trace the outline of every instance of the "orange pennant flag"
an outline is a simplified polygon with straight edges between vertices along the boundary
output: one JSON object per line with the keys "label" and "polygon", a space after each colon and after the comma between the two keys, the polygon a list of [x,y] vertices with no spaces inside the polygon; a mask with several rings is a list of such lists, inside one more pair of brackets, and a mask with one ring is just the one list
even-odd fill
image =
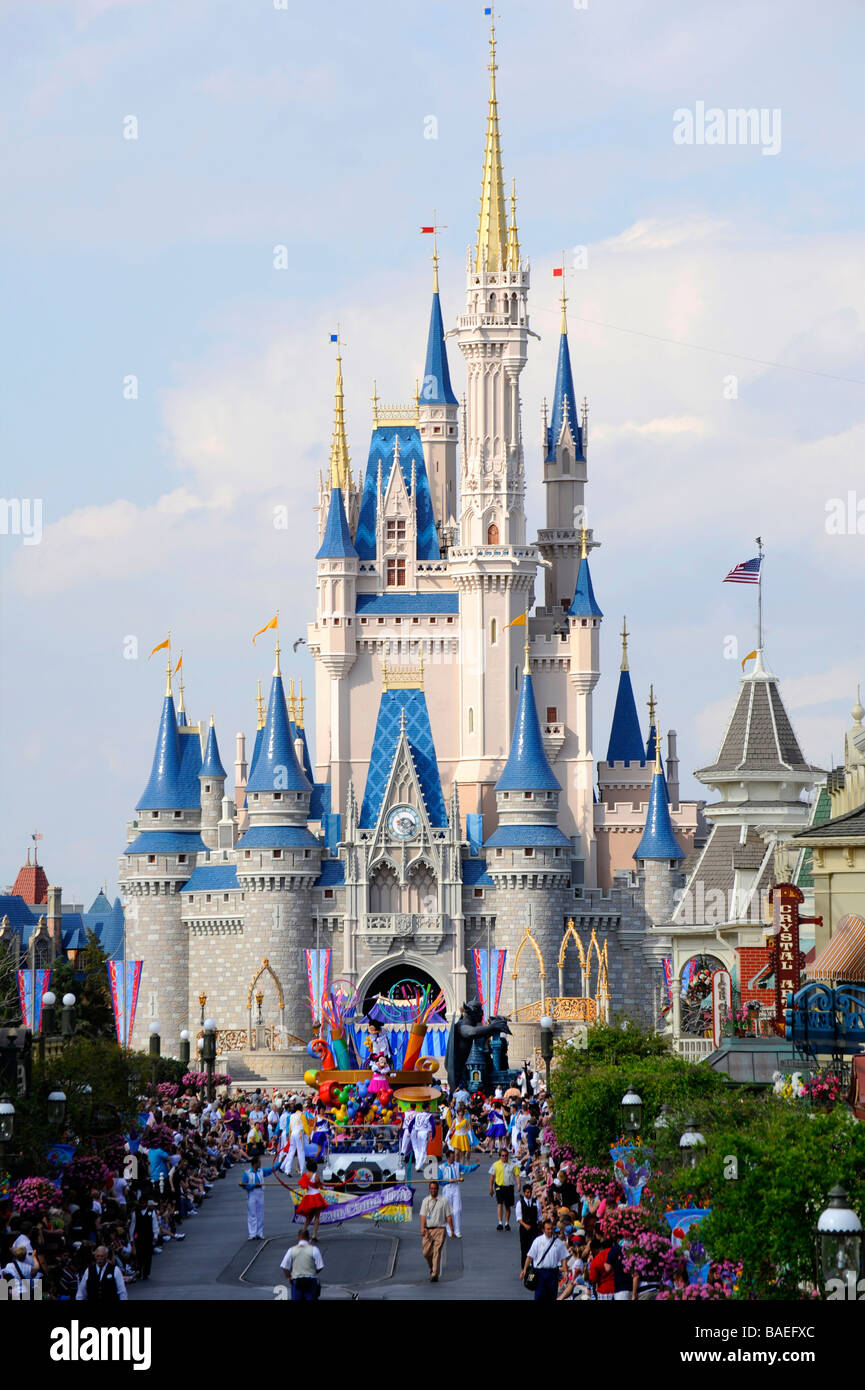
{"label": "orange pennant flag", "polygon": [[253,642],[254,644],[258,636],[270,629],[278,629],[278,614],[269,622],[253,636]]}
{"label": "orange pennant flag", "polygon": [[178,660],[173,674],[177,674],[177,672],[181,669],[182,665],[183,658],[182,652]]}
{"label": "orange pennant flag", "polygon": [[505,625],[505,629],[511,626],[527,626],[527,621],[528,613],[526,612],[519,615],[510,622]]}
{"label": "orange pennant flag", "polygon": [[153,650],[151,651],[149,659],[157,652],[164,649],[170,649],[170,638],[155,646]]}
{"label": "orange pennant flag", "polygon": [[757,657],[757,651],[755,650],[743,657],[741,664],[742,671],[744,672],[746,662]]}

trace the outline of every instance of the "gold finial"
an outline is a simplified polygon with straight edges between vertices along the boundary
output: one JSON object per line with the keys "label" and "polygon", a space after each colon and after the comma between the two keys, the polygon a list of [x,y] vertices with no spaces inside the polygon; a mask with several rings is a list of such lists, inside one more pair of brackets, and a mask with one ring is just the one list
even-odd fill
{"label": "gold finial", "polygon": [[379,398],[377,392],[377,384],[374,378],[373,387],[373,394],[371,398],[373,409],[373,428],[377,428],[379,423],[378,416],[378,406]]}
{"label": "gold finial", "polygon": [[180,671],[179,692],[179,699],[178,712],[185,713],[183,670],[182,664],[183,658],[183,650],[181,650],[178,666]]}
{"label": "gold finial", "polygon": [[415,383],[414,403],[415,413],[415,423],[419,423],[419,405],[420,401],[419,382],[418,378],[416,376]]}
{"label": "gold finial", "polygon": [[275,653],[275,665],[273,675],[277,677],[281,677],[280,660],[279,629],[278,631],[278,610],[275,618],[277,618],[276,629],[277,634],[276,638]]}
{"label": "gold finial", "polygon": [[511,217],[508,232],[507,260],[509,271],[514,272],[519,270],[520,262],[520,250],[518,236],[518,230],[516,218],[516,189],[515,177],[512,181],[512,191],[510,196],[511,208]]}
{"label": "gold finial", "polygon": [[623,628],[621,632],[622,642],[622,655],[620,671],[629,671],[627,644],[629,634],[626,627],[626,618],[623,618]]}
{"label": "gold finial", "polygon": [[264,705],[261,688],[261,681],[259,677],[258,683],[257,704],[257,728],[260,729],[264,727],[265,722],[264,709]]}
{"label": "gold finial", "polygon": [[650,694],[647,703],[649,710],[649,717],[650,727],[655,724],[656,712],[656,704],[654,696],[653,684],[650,684]]}
{"label": "gold finial", "polygon": [[562,254],[562,266],[561,313],[561,334],[567,334],[567,329],[566,306],[567,302],[565,272],[565,255],[563,249]]}
{"label": "gold finial", "polygon": [[173,692],[171,684],[172,671],[171,650],[171,631],[169,628],[168,635],[168,649],[166,673],[166,683],[165,696],[171,696]]}
{"label": "gold finial", "polygon": [[210,727],[214,727],[214,717],[212,713],[210,715],[209,723]]}
{"label": "gold finial", "polygon": [[296,700],[294,688],[294,678],[290,678],[289,683],[288,709],[289,719],[292,722],[296,722]]}
{"label": "gold finial", "polygon": [[585,525],[583,525],[580,534],[580,553],[581,559],[587,559],[587,537],[588,533]]}
{"label": "gold finial", "polygon": [[654,769],[656,774],[662,772],[661,751],[661,731],[660,724],[656,723],[656,738],[655,765]]}
{"label": "gold finial", "polygon": [[524,647],[524,662],[523,675],[531,675],[530,660],[530,646],[528,626],[528,614],[526,614],[526,637]]}
{"label": "gold finial", "polygon": [[345,491],[347,486],[349,471],[349,458],[345,427],[341,348],[338,334],[337,345],[337,372],[336,377],[334,427],[330,459],[330,486]]}
{"label": "gold finial", "polygon": [[488,110],[475,266],[476,272],[483,269],[497,271],[504,269],[507,257],[507,224],[504,195],[495,78],[497,67],[495,60],[496,43],[494,21],[495,17],[491,12],[490,51],[490,92]]}
{"label": "gold finial", "polygon": [[305,698],[303,694],[302,677],[299,681],[299,694],[297,704],[298,712],[296,721],[297,725],[300,729],[304,729],[304,706]]}

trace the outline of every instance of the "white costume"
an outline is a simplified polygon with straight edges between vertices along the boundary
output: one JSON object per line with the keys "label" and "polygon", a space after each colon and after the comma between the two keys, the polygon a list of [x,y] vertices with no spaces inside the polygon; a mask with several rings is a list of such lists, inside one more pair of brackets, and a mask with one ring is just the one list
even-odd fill
{"label": "white costume", "polygon": [[290,1115],[288,1126],[288,1152],[282,1163],[282,1170],[290,1177],[294,1158],[297,1158],[299,1176],[305,1171],[306,1156],[305,1152],[306,1134],[303,1123],[302,1112],[298,1110]]}
{"label": "white costume", "polygon": [[460,1179],[460,1165],[454,1162],[439,1165],[439,1179],[445,1184],[442,1195],[450,1205],[453,1218],[453,1233],[455,1237],[461,1237],[461,1225],[462,1203]]}
{"label": "white costume", "polygon": [[424,1111],[409,1111],[404,1119],[399,1151],[407,1158],[410,1147],[413,1154],[416,1171],[422,1169],[426,1161],[428,1145],[434,1130],[434,1120],[432,1115]]}
{"label": "white costume", "polygon": [[247,1213],[248,1235],[250,1239],[263,1236],[264,1210],[263,1185],[263,1175],[261,1169],[256,1170],[250,1167],[243,1173],[242,1184],[247,1196]]}

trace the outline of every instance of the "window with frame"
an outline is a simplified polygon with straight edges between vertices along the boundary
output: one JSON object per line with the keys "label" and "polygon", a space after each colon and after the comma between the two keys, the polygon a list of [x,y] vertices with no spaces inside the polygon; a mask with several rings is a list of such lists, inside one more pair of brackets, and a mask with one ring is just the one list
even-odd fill
{"label": "window with frame", "polygon": [[389,544],[398,544],[406,541],[406,521],[403,519],[392,518],[386,520],[386,539]]}
{"label": "window with frame", "polygon": [[388,587],[404,587],[406,583],[406,564],[404,559],[388,559],[387,566],[386,582]]}

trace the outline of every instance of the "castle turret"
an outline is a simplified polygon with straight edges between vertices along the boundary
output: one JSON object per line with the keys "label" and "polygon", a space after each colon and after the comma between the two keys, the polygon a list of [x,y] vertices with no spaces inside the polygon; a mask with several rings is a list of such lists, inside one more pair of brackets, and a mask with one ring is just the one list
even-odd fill
{"label": "castle turret", "polygon": [[686,857],[676,838],[670,814],[667,789],[661,758],[658,731],[655,726],[655,760],[644,831],[633,857],[644,873],[646,913],[654,924],[670,922],[674,908],[674,894],[678,881],[679,863]]}
{"label": "castle turret", "polygon": [[579,854],[583,861],[583,882],[593,886],[596,875],[593,804],[594,763],[592,694],[600,676],[599,637],[603,614],[594,594],[588,556],[588,531],[582,527],[580,543],[580,559],[572,602],[568,610],[569,632],[569,679],[576,692],[576,705],[573,730],[576,741],[575,756],[577,784],[580,790],[576,827],[580,838]]}
{"label": "castle turret", "polygon": [[222,803],[227,775],[220,758],[213,717],[211,716],[204,758],[199,776],[201,787],[200,793],[201,809],[201,830],[202,838],[208,848],[216,848],[218,841],[218,827],[222,812]]}
{"label": "castle turret", "polygon": [[[509,951],[509,974],[528,925],[544,961],[546,979],[552,982],[569,898],[571,843],[557,825],[560,785],[549,763],[543,744],[530,666],[529,646],[526,642],[523,675],[509,755],[495,789],[498,826],[486,843],[487,867],[499,893],[496,920],[497,945]],[[549,992],[551,985],[541,984],[533,959],[522,959],[515,992],[517,1008],[532,1002]]]}
{"label": "castle turret", "polygon": [[579,420],[570,356],[566,316],[566,299],[563,287],[560,335],[556,375],[550,419],[544,428],[543,447],[546,512],[546,529],[539,534],[539,549],[550,564],[545,570],[545,606],[550,613],[568,610],[571,595],[575,592],[582,551],[581,530],[585,529],[585,490],[587,470],[583,433]]}
{"label": "castle turret", "polygon": [[171,687],[170,659],[165,692],[150,777],[139,801],[128,844],[120,863],[119,882],[126,899],[126,957],[145,960],[147,971],[136,1016],[133,1047],[146,1048],[150,1020],[159,1021],[164,1053],[176,1056],[180,1032],[188,1023],[188,938],[181,921],[181,891],[206,847],[201,837],[200,771],[202,763],[199,725],[186,722],[179,727]]}
{"label": "castle turret", "polygon": [[420,387],[418,402],[418,423],[423,447],[436,521],[441,534],[446,531],[449,540],[455,527],[457,512],[457,469],[458,401],[451,385],[438,283],[438,251],[434,255],[434,283],[423,381]]}

